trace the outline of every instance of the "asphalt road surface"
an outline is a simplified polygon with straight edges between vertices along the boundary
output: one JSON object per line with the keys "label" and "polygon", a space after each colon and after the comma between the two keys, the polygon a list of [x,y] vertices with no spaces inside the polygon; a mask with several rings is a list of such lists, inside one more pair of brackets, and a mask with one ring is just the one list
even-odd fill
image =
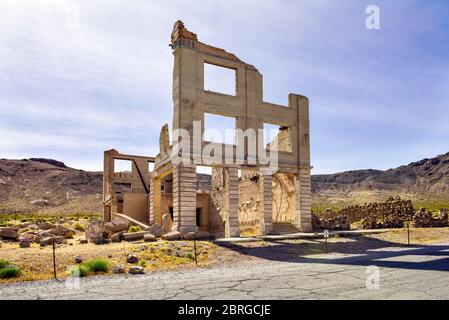
{"label": "asphalt road surface", "polygon": [[55,281],[43,281],[0,286],[0,299],[162,299],[388,299],[449,299],[449,244],[436,244],[427,246],[411,247],[385,247],[354,254],[338,253],[325,254],[287,259],[248,261],[241,265],[208,269],[201,268],[178,271],[155,272],[142,275],[102,276],[77,279],[59,283]]}

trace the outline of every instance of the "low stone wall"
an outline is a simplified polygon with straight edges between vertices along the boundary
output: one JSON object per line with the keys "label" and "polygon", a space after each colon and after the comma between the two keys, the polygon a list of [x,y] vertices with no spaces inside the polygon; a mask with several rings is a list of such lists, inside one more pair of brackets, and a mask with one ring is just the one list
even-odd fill
{"label": "low stone wall", "polygon": [[424,208],[421,208],[415,215],[412,222],[412,226],[417,228],[436,227],[448,227],[449,223],[448,222],[448,209],[441,209],[439,214],[435,217],[432,213],[428,211]]}
{"label": "low stone wall", "polygon": [[446,227],[449,225],[448,220],[448,211],[443,208],[437,216],[423,208],[416,211],[411,200],[403,200],[399,197],[393,198],[391,197],[383,202],[379,202],[367,203],[363,205],[357,205],[345,207],[340,210],[336,211],[329,209],[314,215],[314,229],[319,230],[324,228],[331,230],[345,230],[341,227],[346,227],[350,224],[355,223],[359,224],[364,229],[393,228],[400,228],[404,227],[406,221],[411,222],[411,226],[424,228],[429,227]]}
{"label": "low stone wall", "polygon": [[340,215],[332,218],[328,218],[320,219],[317,215],[313,214],[312,217],[312,226],[315,231],[328,230],[349,230],[350,228],[350,224],[349,224],[346,216],[344,215]]}

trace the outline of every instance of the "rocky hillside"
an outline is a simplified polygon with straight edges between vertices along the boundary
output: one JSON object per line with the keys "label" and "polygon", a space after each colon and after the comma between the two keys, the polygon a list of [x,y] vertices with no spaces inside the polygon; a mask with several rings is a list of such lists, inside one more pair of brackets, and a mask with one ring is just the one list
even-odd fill
{"label": "rocky hillside", "polygon": [[[52,159],[30,158],[32,159],[14,160],[0,159],[0,213],[88,213],[102,213],[102,172],[89,172],[68,167],[63,163]],[[204,190],[210,189],[210,175],[200,174],[197,188]]]}
{"label": "rocky hillside", "polygon": [[67,167],[64,163],[55,160],[32,158],[34,159],[16,160],[12,160],[0,159],[0,213],[5,212],[11,213],[20,212],[57,212],[58,210],[70,213],[97,212],[101,212],[102,172],[88,172]]}
{"label": "rocky hillside", "polygon": [[449,153],[429,159],[426,159],[396,168],[384,171],[376,170],[361,170],[325,175],[317,175],[312,177],[312,189],[316,198],[340,198],[343,196],[366,198],[370,200],[388,195],[397,194],[414,198],[444,200],[449,199]]}
{"label": "rocky hillside", "polygon": [[[12,160],[0,159],[0,213],[5,212],[12,213],[16,212],[81,213],[98,213],[102,212],[101,196],[102,192],[102,173],[82,171],[68,167],[63,163],[55,160],[33,158],[22,160]],[[426,159],[393,169],[385,171],[375,170],[358,170],[326,175],[316,175],[312,177],[312,185],[313,197],[315,204],[330,205],[334,203],[357,203],[384,200],[389,196],[399,195],[405,198],[424,200],[428,199],[449,201],[449,153],[430,159]],[[201,174],[198,181],[198,189],[210,189],[210,176]]]}

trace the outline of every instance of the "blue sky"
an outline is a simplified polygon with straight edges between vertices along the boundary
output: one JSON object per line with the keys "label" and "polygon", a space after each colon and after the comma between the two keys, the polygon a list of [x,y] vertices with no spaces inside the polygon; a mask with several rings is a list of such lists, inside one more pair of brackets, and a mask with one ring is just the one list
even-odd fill
{"label": "blue sky", "polygon": [[[289,92],[307,95],[310,100],[313,173],[326,173],[365,168],[387,169],[449,151],[449,3],[445,1],[310,0],[306,1],[136,1],[97,0],[93,1],[28,1],[0,0],[0,158],[46,157],[58,159],[73,167],[89,170],[101,170],[103,150],[113,147],[125,153],[151,155],[157,154],[160,128],[166,122],[171,126],[172,111],[171,88],[173,59],[168,43],[173,23],[179,18],[206,43],[224,48],[257,67],[264,76],[264,101],[286,104]],[[370,3],[380,7],[381,30],[373,31],[365,28],[365,9]]]}

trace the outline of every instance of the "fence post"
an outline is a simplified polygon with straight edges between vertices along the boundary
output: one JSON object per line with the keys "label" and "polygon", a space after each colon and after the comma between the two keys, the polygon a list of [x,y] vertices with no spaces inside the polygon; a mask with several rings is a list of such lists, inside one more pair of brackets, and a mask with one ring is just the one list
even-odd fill
{"label": "fence post", "polygon": [[196,232],[194,235],[194,254],[195,262],[195,266],[197,266],[197,257],[196,242]]}

